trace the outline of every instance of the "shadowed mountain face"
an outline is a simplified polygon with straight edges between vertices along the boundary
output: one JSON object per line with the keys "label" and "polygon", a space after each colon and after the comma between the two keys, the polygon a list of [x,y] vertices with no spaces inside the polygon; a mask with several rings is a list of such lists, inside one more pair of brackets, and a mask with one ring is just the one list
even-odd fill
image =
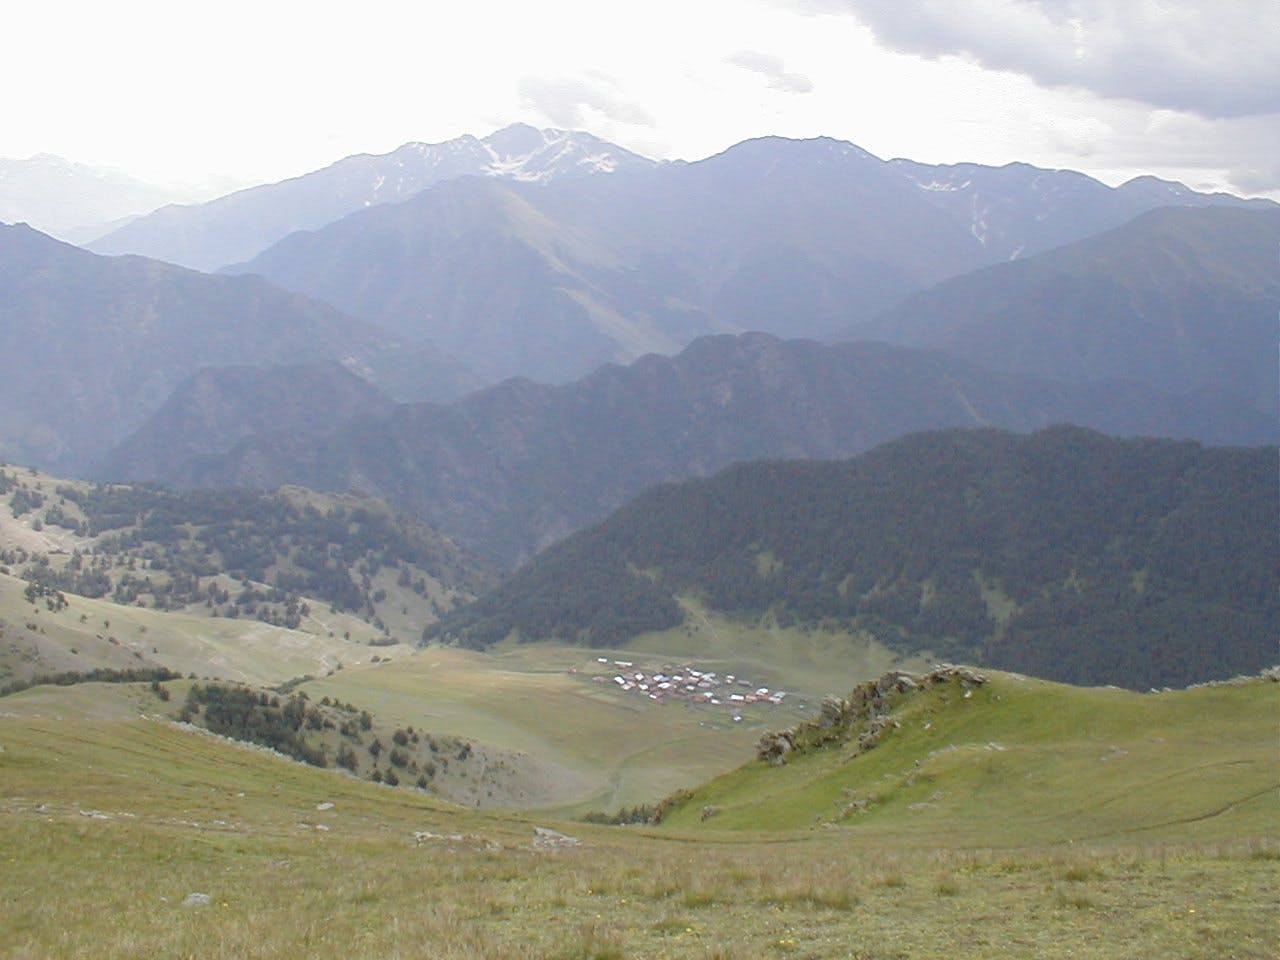
{"label": "shadowed mountain face", "polygon": [[292,232],[316,229],[366,207],[405,200],[436,183],[471,174],[518,181],[543,182],[648,166],[650,161],[584,133],[543,130],[517,124],[480,139],[469,135],[439,144],[409,143],[386,155],[354,155],[307,175],[276,183],[250,188],[201,204],[167,206],[123,226],[89,245],[96,252],[107,254],[135,253],[206,271],[248,259]]}
{"label": "shadowed mountain face", "polygon": [[266,367],[235,366],[201,369],[182,383],[144,426],[111,450],[109,457],[92,469],[92,474],[120,480],[161,477],[171,464],[226,451],[245,438],[266,431],[281,431],[300,436],[319,436],[355,418],[388,415],[395,403],[366,382],[335,363]]}
{"label": "shadowed mountain face", "polygon": [[379,356],[396,342],[322,303],[277,288],[258,277],[212,277],[138,257],[107,258],[58,242],[27,227],[0,227],[0,458],[76,473],[130,433],[163,404],[177,383],[202,367],[221,364],[279,364]]}
{"label": "shadowed mountain face", "polygon": [[1204,449],[1195,443],[1147,439],[1120,440],[1075,427],[1054,427],[1025,437],[994,430],[930,432],[901,438],[850,461],[741,463],[712,477],[648,490],[604,521],[543,552],[492,592],[441,621],[438,633],[479,647],[515,634],[527,640],[557,638],[609,647],[651,630],[677,627],[684,618],[675,596],[692,592],[710,609],[747,617],[772,616],[779,625],[847,623],[906,653],[922,651],[1083,684],[1117,683],[1142,689],[1257,671],[1274,661],[1274,638],[1280,624],[1276,449]]}
{"label": "shadowed mountain face", "polygon": [[783,336],[826,336],[892,307],[914,292],[981,266],[1108,229],[1159,203],[1243,203],[1235,198],[1131,185],[1115,190],[1080,174],[1021,166],[938,168],[898,161],[887,163],[846,142],[768,138],[744,142],[708,160],[635,169],[607,177],[561,179],[544,186],[473,177],[442,184],[405,203],[364,210],[317,231],[289,236],[233,272],[256,272],[408,338],[427,337],[491,380],[519,374],[546,382],[564,382],[606,362],[627,362],[647,352],[673,353],[699,335],[757,329]]}
{"label": "shadowed mountain face", "polygon": [[1280,274],[1276,269],[1276,251],[1280,244],[1280,208],[1238,209],[1214,207],[1155,209],[1110,232],[1023,260],[978,270],[915,295],[871,323],[850,329],[851,335],[871,335],[909,346],[934,347],[990,367],[1067,380],[1125,379],[1145,383],[1164,392],[1203,390],[1229,392],[1275,417],[1280,389],[1276,360]]}
{"label": "shadowed mountain face", "polygon": [[402,405],[381,419],[357,421],[322,438],[267,434],[248,439],[223,456],[176,464],[156,478],[188,485],[248,485],[266,487],[292,482],[328,490],[362,489],[408,508],[455,537],[510,565],[604,515],[652,483],[709,473],[735,461],[764,458],[848,456],[906,432],[942,426],[996,425],[1026,430],[1068,420],[1116,433],[1193,436],[1217,442],[1255,443],[1274,438],[1274,424],[1240,404],[1162,397],[1147,389],[1118,385],[1073,385],[996,373],[939,354],[872,343],[826,345],[750,334],[700,339],[675,358],[648,356],[628,367],[608,366],[573,384],[554,388],[516,379],[445,405]]}

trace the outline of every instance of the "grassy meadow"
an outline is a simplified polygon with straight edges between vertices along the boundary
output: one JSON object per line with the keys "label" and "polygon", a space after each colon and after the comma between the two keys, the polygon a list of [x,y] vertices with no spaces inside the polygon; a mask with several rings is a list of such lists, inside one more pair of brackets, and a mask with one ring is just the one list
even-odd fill
{"label": "grassy meadow", "polygon": [[[144,684],[31,689],[0,700],[0,899],[6,958],[288,957],[330,953],[351,958],[784,958],[995,957],[1098,958],[1146,956],[1269,958],[1276,955],[1280,872],[1274,736],[1278,686],[1270,683],[1144,696],[1109,690],[1079,691],[1000,676],[956,704],[928,704],[952,745],[946,765],[926,769],[950,801],[923,808],[889,798],[863,821],[771,823],[766,810],[822,788],[801,762],[776,769],[753,764],[704,788],[725,810],[705,821],[683,809],[659,827],[601,827],[536,814],[462,809],[419,791],[379,786],[143,716],[158,702]],[[926,746],[904,727],[867,754],[838,763],[855,789],[883,782],[883,771],[910,768]],[[779,776],[751,817],[731,809],[735,777]],[[978,738],[1004,742],[999,800]],[[1132,756],[1139,736],[1165,740],[1174,757],[1152,769],[1156,755]],[[571,835],[577,844],[538,846],[535,825]],[[805,786],[788,800],[779,781],[792,775]],[[1256,781],[1266,794],[1247,802],[1240,791]],[[1128,758],[1133,768],[1117,781],[1111,771]],[[183,905],[193,892],[208,895],[207,905]]]}
{"label": "grassy meadow", "polygon": [[314,701],[326,696],[354,703],[372,712],[381,722],[471,739],[483,745],[534,758],[543,771],[534,803],[569,815],[652,802],[677,789],[690,787],[739,763],[768,724],[768,714],[762,709],[746,713],[740,723],[733,722],[726,708],[693,707],[673,703],[662,706],[591,680],[595,652],[576,648],[539,645],[485,653],[436,646],[389,663],[341,671],[301,686]]}

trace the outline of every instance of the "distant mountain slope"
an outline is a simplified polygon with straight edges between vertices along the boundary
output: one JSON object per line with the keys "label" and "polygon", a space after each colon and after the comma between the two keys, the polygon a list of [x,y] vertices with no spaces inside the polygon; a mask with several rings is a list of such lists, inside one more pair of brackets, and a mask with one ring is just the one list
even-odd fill
{"label": "distant mountain slope", "polygon": [[82,242],[95,236],[114,221],[142,214],[181,198],[179,192],[158,187],[117,171],[95,168],[46,154],[23,159],[0,159],[0,222],[11,224],[25,222],[44,232],[71,242]]}
{"label": "distant mountain slope", "polygon": [[905,437],[846,462],[769,462],[738,465],[709,478],[651,489],[600,524],[547,550],[478,602],[441,621],[438,634],[478,646],[515,634],[527,640],[559,638],[613,647],[646,630],[670,628],[683,620],[676,596],[691,591],[712,609],[792,623],[845,623],[901,650],[918,650],[1081,684],[1113,683],[1143,689],[1257,671],[1273,662],[1280,623],[1280,488],[1275,449],[1205,448],[1190,442],[1115,439],[1075,427],[1055,427],[1026,437],[993,430],[926,433]]}
{"label": "distant mountain slope", "polygon": [[649,166],[652,162],[585,133],[541,130],[517,123],[480,140],[469,135],[439,144],[409,143],[386,155],[354,155],[317,171],[285,181],[249,188],[202,204],[167,206],[118,229],[88,245],[93,251],[105,254],[135,253],[206,271],[247,260],[293,231],[316,229],[362,208],[403,200],[438,182],[473,174],[522,181],[546,182],[554,179]]}
{"label": "distant mountain slope", "polygon": [[934,347],[991,367],[1068,380],[1129,379],[1172,393],[1206,389],[1232,392],[1275,417],[1280,389],[1276,363],[1280,273],[1276,268],[1276,252],[1280,244],[1280,208],[1244,209],[1208,207],[1155,209],[1110,232],[1023,260],[991,267],[949,280],[912,297],[873,322],[849,331],[912,346]]}
{"label": "distant mountain slope", "polygon": [[490,179],[442,183],[407,202],[362,210],[314,232],[293,234],[230,272],[258,272],[282,286],[315,296],[409,339],[426,336],[489,379],[517,375],[561,383],[606,362],[627,362],[647,352],[673,353],[701,334],[759,330],[783,336],[829,336],[947,278],[1109,229],[1158,204],[1245,204],[1235,197],[1199,195],[1178,185],[1109,187],[1078,173],[1025,166],[936,168],[902,161],[885,162],[851,144],[824,138],[801,141],[773,137],[743,142],[707,160],[634,169],[609,177],[562,179],[543,187]]}
{"label": "distant mountain slope", "polygon": [[389,414],[395,403],[368,383],[334,363],[264,367],[234,366],[201,369],[181,383],[145,424],[112,449],[105,460],[91,468],[94,475],[133,480],[159,478],[175,463],[228,450],[245,437],[265,431],[284,431],[293,435],[319,436],[356,417],[374,417]]}
{"label": "distant mountain slope", "polygon": [[270,487],[290,481],[329,490],[363,489],[411,510],[487,555],[512,564],[614,509],[650,484],[709,473],[735,461],[773,457],[846,457],[909,431],[945,426],[995,425],[1026,430],[1062,421],[1082,422],[1111,432],[1204,437],[1215,442],[1259,443],[1275,438],[1275,423],[1243,406],[1165,397],[1127,386],[1075,386],[992,372],[936,353],[869,343],[825,346],[812,341],[782,341],[764,334],[703,338],[675,357],[648,356],[627,367],[608,366],[575,383],[555,388],[517,379],[471,395],[451,405],[404,405],[379,421],[346,426],[321,440],[269,434],[245,441],[228,455],[189,463],[165,474],[163,480],[191,485],[247,485]]}
{"label": "distant mountain slope", "polygon": [[159,408],[177,383],[201,367],[223,364],[273,364],[356,359],[377,355],[393,346],[395,341],[321,303],[279,289],[256,277],[212,277],[138,257],[106,258],[59,242],[27,227],[0,227],[0,458],[75,473],[137,427],[149,413]]}

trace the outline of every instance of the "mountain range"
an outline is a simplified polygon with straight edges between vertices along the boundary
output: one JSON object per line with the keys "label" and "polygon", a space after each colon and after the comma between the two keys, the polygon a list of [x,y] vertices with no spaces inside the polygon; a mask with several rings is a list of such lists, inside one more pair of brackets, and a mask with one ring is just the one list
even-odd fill
{"label": "mountain range", "polygon": [[385,155],[353,155],[322,169],[278,183],[252,187],[200,204],[168,205],[102,236],[88,246],[102,254],[135,253],[206,271],[248,259],[293,231],[317,229],[350,213],[372,206],[405,200],[436,183],[472,174],[533,183],[647,166],[653,162],[582,132],[547,131],[516,123],[482,139],[469,135],[437,144],[410,142]]}
{"label": "mountain range", "polygon": [[787,337],[830,337],[895,306],[912,294],[974,269],[1093,235],[1163,203],[1244,205],[1236,198],[1137,181],[1114,189],[1079,174],[1025,167],[975,168],[958,184],[956,170],[883,161],[851,144],[828,139],[765,138],[742,143],[704,161],[633,167],[608,176],[562,178],[541,185],[475,177],[443,182],[402,203],[375,206],[310,232],[293,233],[230,272],[255,272],[411,340],[426,337],[492,381],[517,374],[548,382],[565,382],[605,362],[626,362],[649,352],[673,353],[701,334],[759,330]]}
{"label": "mountain range", "polygon": [[1110,230],[1145,212],[1160,207],[1245,206],[1260,210],[1275,206],[1267,201],[1244,201],[1229,195],[1199,193],[1180,183],[1148,176],[1136,177],[1114,188],[1077,171],[1039,168],[1022,162],[995,167],[971,163],[933,165],[897,158],[889,163],[924,191],[929,200],[968,222],[971,234],[980,242],[991,263],[1016,260]]}
{"label": "mountain range", "polygon": [[858,147],[827,140],[800,142],[777,139],[749,142],[706,161],[537,185],[468,178],[440,185],[403,204],[366,210],[314,232],[286,238],[234,272],[257,272],[283,287],[315,296],[404,337],[430,339],[493,381],[517,374],[548,382],[564,382],[606,362],[625,362],[649,352],[673,353],[698,335],[752,329],[801,336],[848,321],[853,304],[876,310],[953,273],[981,265],[978,246],[964,227],[928,203],[916,188]]}
{"label": "mountain range", "polygon": [[[847,456],[911,430],[960,425],[1032,429],[1065,420],[1119,433],[1163,434],[1217,443],[1263,443],[1276,438],[1274,332],[1268,313],[1278,294],[1268,252],[1276,246],[1277,208],[1146,179],[1111,188],[1069,171],[885,162],[847,142],[761,138],[697,163],[649,163],[587,136],[517,126],[492,135],[344,161],[308,177],[230,196],[217,210],[290,210],[289,196],[330,198],[312,206],[317,220],[355,211],[313,232],[294,232],[230,275],[210,276],[140,257],[97,257],[22,228],[5,228],[0,285],[6,328],[0,455],[73,473],[203,484],[300,482],[329,489],[366,488],[411,509],[501,561],[513,564],[614,508],[651,483],[704,474],[741,458]],[[736,331],[863,336],[945,349],[946,354],[862,344],[831,347]],[[457,401],[458,396],[508,374],[520,377]]]}
{"label": "mountain range", "polygon": [[[939,353],[872,343],[822,344],[755,333],[701,338],[675,357],[650,355],[628,366],[607,366],[574,383],[554,387],[516,378],[448,404],[401,404],[384,416],[362,416],[319,437],[286,424],[241,441],[225,454],[169,464],[152,475],[117,451],[111,478],[151,479],[191,486],[302,484],[320,490],[362,489],[412,511],[483,554],[510,565],[615,509],[650,484],[709,473],[736,461],[771,457],[846,457],[909,431],[948,426],[998,426],[1026,430],[1068,420],[1121,434],[1192,436],[1218,443],[1257,443],[1275,439],[1275,422],[1237,401],[1163,396],[1139,385],[1071,384],[996,372]],[[130,442],[134,450],[181,450],[183,439],[154,421]]]}

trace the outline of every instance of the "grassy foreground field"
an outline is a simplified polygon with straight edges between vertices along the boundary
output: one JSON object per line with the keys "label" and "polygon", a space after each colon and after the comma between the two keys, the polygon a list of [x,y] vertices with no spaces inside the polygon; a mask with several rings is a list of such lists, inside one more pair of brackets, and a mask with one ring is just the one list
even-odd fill
{"label": "grassy foreground field", "polygon": [[[1018,800],[981,819],[936,814],[926,830],[910,828],[917,811],[886,804],[872,830],[821,826],[774,830],[720,818],[656,828],[607,828],[451,807],[416,791],[394,790],[304,766],[156,720],[142,719],[152,695],[143,687],[88,685],[56,691],[31,690],[0,701],[0,900],[5,958],[254,958],[328,955],[349,958],[737,958],[1127,957],[1270,958],[1277,954],[1280,850],[1276,829],[1274,683],[1163,696],[1217,695],[1213,712],[1233,714],[1241,731],[1250,716],[1262,754],[1238,742],[1235,767],[1262,765],[1268,798],[1212,831],[1190,829],[1180,818],[1153,816],[1141,831],[1093,837],[1083,821],[1070,819],[1056,835],[1034,839],[1050,810],[1088,806],[1098,787],[1080,771],[1104,768],[1110,759],[1071,771],[1034,805],[1031,784]],[[1189,743],[1188,716],[1175,701],[1149,718],[1147,734]],[[1187,793],[1187,779],[1157,775],[1138,785],[1147,805],[1159,811]],[[1086,691],[1105,734],[1113,691]],[[579,843],[538,845],[535,825],[570,833]],[[1050,728],[1079,727],[1081,716],[1045,719],[1037,729],[1048,750]],[[891,739],[860,759],[907,757]],[[955,791],[964,789],[965,751],[956,749]],[[1236,787],[1229,767],[1215,774],[1227,798]],[[976,784],[968,794],[975,808],[993,799]],[[1140,705],[1163,702],[1154,697],[1135,701],[1129,722],[1143,721]],[[63,699],[55,720],[38,697]],[[183,905],[190,894],[206,894],[208,903]],[[968,723],[988,712],[977,704]]]}

